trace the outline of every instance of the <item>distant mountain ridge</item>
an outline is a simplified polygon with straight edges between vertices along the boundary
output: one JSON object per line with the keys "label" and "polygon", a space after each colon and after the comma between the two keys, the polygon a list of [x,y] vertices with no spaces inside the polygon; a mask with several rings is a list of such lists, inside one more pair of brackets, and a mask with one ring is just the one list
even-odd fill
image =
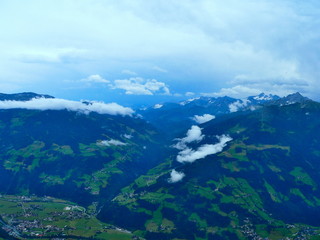
{"label": "distant mountain ridge", "polygon": [[8,94],[0,93],[0,101],[10,100],[13,101],[28,101],[34,98],[54,98],[54,97],[49,95],[43,94],[39,94],[31,92],[22,92],[24,93],[20,93]]}
{"label": "distant mountain ridge", "polygon": [[263,104],[267,102],[270,102],[275,101],[279,99],[280,99],[280,97],[276,95],[262,93],[256,96],[250,96],[246,99],[256,104]]}
{"label": "distant mountain ridge", "polygon": [[156,104],[155,106],[142,110],[138,111],[145,119],[155,126],[161,131],[162,129],[167,132],[170,132],[169,137],[185,130],[193,124],[195,124],[195,116],[200,116],[207,114],[214,116],[214,117],[240,111],[252,111],[267,105],[284,105],[309,101],[309,99],[304,97],[299,93],[294,93],[282,98],[276,95],[262,93],[256,96],[252,96],[242,99],[231,98],[227,96],[221,97],[203,97],[193,98],[176,103],[170,103]]}
{"label": "distant mountain ridge", "polygon": [[310,101],[314,101],[310,99],[301,95],[299,92],[297,92],[295,93],[289,94],[288,96],[281,98],[275,100],[270,102],[270,105],[287,105],[297,103],[304,103]]}
{"label": "distant mountain ridge", "polygon": [[[33,102],[18,102],[22,107],[0,109],[0,177],[0,194],[50,196],[74,201],[83,206],[95,210],[95,214],[100,220],[129,230],[136,236],[132,239],[170,240],[174,239],[245,240],[268,239],[313,239],[320,234],[320,168],[318,163],[320,155],[320,104],[297,93],[282,97],[262,93],[245,99],[200,97],[180,102],[159,104],[144,111],[138,111],[138,115],[124,115],[63,109],[28,109],[22,106]],[[32,93],[3,95],[2,100],[26,101],[36,98],[54,98],[48,95]],[[90,102],[79,102],[87,107],[95,104]],[[17,104],[17,102],[1,102],[1,104]],[[37,99],[45,102],[59,100]]]}

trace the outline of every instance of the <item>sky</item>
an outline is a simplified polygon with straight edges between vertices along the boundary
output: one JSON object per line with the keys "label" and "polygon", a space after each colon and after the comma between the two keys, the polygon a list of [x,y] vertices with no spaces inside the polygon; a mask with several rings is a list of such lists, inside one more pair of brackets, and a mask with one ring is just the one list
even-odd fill
{"label": "sky", "polygon": [[134,0],[45,0],[0,0],[0,92],[9,93],[30,91],[72,100],[82,99],[115,102],[129,106],[136,104],[146,105],[201,96],[228,96],[240,98],[265,92],[282,96],[298,91],[312,99],[319,100],[320,68],[320,2],[311,0],[300,1],[292,0],[171,0]]}

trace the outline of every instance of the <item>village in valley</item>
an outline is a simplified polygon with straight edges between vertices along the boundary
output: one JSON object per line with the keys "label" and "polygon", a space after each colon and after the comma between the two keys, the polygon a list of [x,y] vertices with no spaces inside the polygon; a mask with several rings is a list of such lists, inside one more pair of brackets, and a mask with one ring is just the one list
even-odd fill
{"label": "village in valley", "polygon": [[86,208],[79,206],[74,203],[50,197],[20,196],[0,195],[0,239],[7,237],[11,239],[44,239],[48,238],[53,239],[78,239],[105,239],[105,236],[115,236],[115,239],[140,239],[133,236],[130,231],[111,225],[100,222],[96,217],[97,208],[97,203],[93,203],[90,207]]}

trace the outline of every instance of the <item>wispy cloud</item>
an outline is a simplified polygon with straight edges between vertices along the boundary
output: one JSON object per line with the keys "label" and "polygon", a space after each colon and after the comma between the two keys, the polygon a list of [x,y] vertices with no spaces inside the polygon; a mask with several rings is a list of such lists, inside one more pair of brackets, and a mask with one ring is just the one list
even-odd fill
{"label": "wispy cloud", "polygon": [[159,72],[165,73],[169,72],[167,70],[158,66],[154,66],[153,68],[152,66],[152,69]]}
{"label": "wispy cloud", "polygon": [[62,99],[58,99],[56,98],[52,99],[46,98],[35,98],[29,101],[0,101],[0,109],[18,109],[16,108],[35,110],[64,110],[75,111],[79,112],[84,113],[96,112],[100,114],[120,115],[124,116],[128,115],[130,116],[135,112],[130,108],[124,107],[116,103],[91,102],[80,102]]}
{"label": "wispy cloud", "polygon": [[118,140],[112,139],[110,140],[102,140],[97,142],[98,145],[105,146],[112,146],[110,145],[119,146],[123,146],[127,145],[127,144],[120,141]]}
{"label": "wispy cloud", "polygon": [[105,79],[98,74],[93,74],[95,75],[91,75],[86,78],[81,80],[81,82],[92,83],[102,83],[106,84],[111,82],[110,81]]}
{"label": "wispy cloud", "polygon": [[51,48],[50,50],[43,48],[38,48],[40,47],[33,49],[28,49],[23,52],[16,55],[15,58],[18,61],[25,63],[49,64],[61,64],[66,63],[79,62],[79,60],[84,60],[86,54],[86,50],[82,49],[74,48]]}
{"label": "wispy cloud", "polygon": [[185,96],[189,97],[195,95],[195,93],[193,92],[187,92],[186,91]]}

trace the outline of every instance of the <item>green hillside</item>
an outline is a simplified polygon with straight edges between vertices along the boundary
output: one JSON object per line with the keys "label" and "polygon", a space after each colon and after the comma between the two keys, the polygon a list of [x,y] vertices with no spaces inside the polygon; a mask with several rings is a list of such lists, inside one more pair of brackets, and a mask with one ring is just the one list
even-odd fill
{"label": "green hillside", "polygon": [[320,104],[309,100],[288,105],[282,103],[260,107],[255,110],[241,111],[218,116],[213,120],[191,128],[168,142],[168,134],[161,134],[151,125],[138,116],[128,117],[94,113],[85,114],[72,111],[52,110],[41,111],[18,109],[0,110],[0,173],[3,180],[0,184],[0,218],[2,227],[0,237],[11,239],[46,239],[52,237],[71,239],[195,239],[319,239],[320,231],[320,168],[319,161]]}
{"label": "green hillside", "polygon": [[37,111],[14,109],[0,111],[0,174],[6,181],[0,182],[1,192],[7,194],[36,194],[41,196],[46,195],[72,200],[85,205],[90,205],[92,201],[98,201],[102,195],[107,196],[120,187],[128,183],[140,173],[144,172],[158,161],[157,157],[151,157],[147,150],[153,151],[158,145],[159,137],[153,128],[138,118],[104,115],[92,113],[87,115],[69,111]]}
{"label": "green hillside", "polygon": [[[98,221],[95,216],[95,209],[94,205],[86,209],[71,202],[49,197],[40,197],[30,196],[32,197],[6,195],[0,197],[0,213],[1,211],[0,225],[2,229],[0,236],[5,237],[2,239],[50,239],[54,238],[71,239],[110,239],[125,240],[132,239],[133,235],[129,231]],[[9,235],[6,231],[11,234]]]}
{"label": "green hillside", "polygon": [[[222,117],[201,126],[205,138],[193,147],[216,142],[215,135],[227,134],[231,136],[233,140],[229,142],[222,152],[198,160],[192,163],[180,164],[175,159],[178,151],[173,152],[163,163],[152,169],[145,175],[139,177],[131,184],[124,188],[100,214],[101,219],[115,212],[112,222],[126,227],[149,239],[307,239],[318,239],[320,218],[319,158],[320,126],[319,120],[320,112],[320,104],[312,102],[301,104],[296,104],[285,106],[271,106],[252,112],[244,112]],[[179,183],[169,183],[170,172],[173,168],[184,173],[185,177]],[[129,216],[124,219],[118,216],[125,215]]]}

